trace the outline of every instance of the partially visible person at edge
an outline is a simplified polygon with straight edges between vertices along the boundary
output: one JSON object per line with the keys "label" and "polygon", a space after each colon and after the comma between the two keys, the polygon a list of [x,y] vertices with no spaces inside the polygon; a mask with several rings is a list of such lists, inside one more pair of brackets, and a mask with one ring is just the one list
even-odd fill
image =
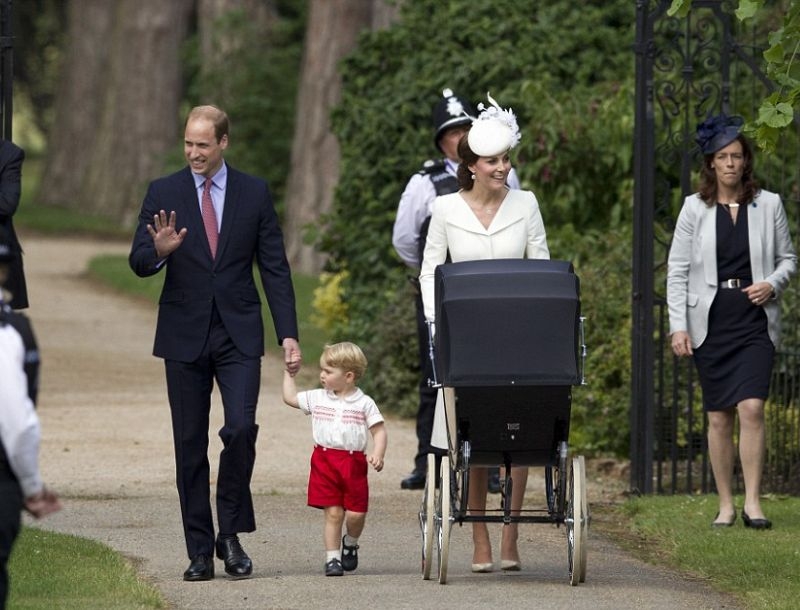
{"label": "partially visible person at edge", "polygon": [[21,192],[21,173],[25,154],[23,150],[10,141],[0,139],[0,228],[5,230],[14,254],[14,260],[10,263],[6,285],[12,296],[8,303],[12,309],[20,310],[29,306],[27,289],[23,267],[22,249],[14,228],[13,217],[19,207]]}
{"label": "partially visible person at edge", "polygon": [[[459,192],[435,199],[420,274],[420,282],[426,320],[435,323],[434,273],[437,266],[445,262],[448,252],[453,262],[488,259],[515,258],[550,259],[545,230],[537,199],[531,191],[510,190],[506,180],[511,167],[509,151],[521,140],[516,118],[510,109],[504,110],[489,96],[490,106],[478,105],[480,113],[458,145],[458,155],[461,160],[458,169]],[[472,572],[489,572],[493,570],[492,549],[486,522],[473,522],[473,546]],[[468,508],[472,514],[485,515],[487,485],[487,469],[472,467],[469,474]],[[521,564],[517,546],[518,523],[503,525],[501,545],[501,569],[513,571],[520,570]],[[511,515],[520,515],[528,474],[528,467],[512,467]],[[442,449],[447,447],[443,400],[438,400],[431,444]]]}
{"label": "partially visible person at edge", "polygon": [[676,356],[693,356],[701,385],[704,409],[708,417],[708,449],[720,506],[711,526],[732,526],[737,518],[731,486],[736,452],[733,439],[735,416],[739,416],[739,452],[745,489],[742,519],[746,528],[769,529],[772,525],[760,506],[760,488],[765,452],[764,406],[768,391],[775,350],[780,337],[780,298],[796,268],[796,258],[783,205],[778,195],[759,188],[753,176],[753,154],[750,144],[740,132],[742,117],[721,114],[698,124],[696,141],[703,154],[699,191],[686,197],[677,221],[668,260],[667,291],[672,349]]}
{"label": "partially visible person at edge", "polygon": [[62,508],[56,493],[43,484],[39,469],[40,424],[34,409],[38,388],[39,354],[32,328],[27,317],[13,310],[8,303],[11,294],[3,289],[18,253],[15,248],[15,242],[4,228],[0,228],[0,610],[5,609],[9,588],[7,566],[14,544],[21,528],[21,513],[23,509],[37,519],[41,518]]}
{"label": "partially visible person at edge", "polygon": [[[324,570],[325,576],[342,576],[345,571],[355,571],[358,566],[359,539],[364,529],[369,500],[368,464],[378,472],[382,471],[387,444],[387,435],[384,419],[373,399],[364,393],[357,384],[366,371],[367,360],[361,349],[349,341],[325,346],[320,359],[320,380],[322,388],[298,393],[293,374],[286,369],[284,376],[282,394],[285,403],[311,416],[314,446],[308,483],[307,505],[324,510],[324,541],[326,552]],[[368,441],[370,434],[373,440],[372,451],[367,455]]]}
{"label": "partially visible person at edge", "polygon": [[[235,170],[222,159],[229,142],[229,121],[225,112],[213,106],[197,106],[190,111],[185,124],[184,151],[188,167],[151,183],[145,196],[128,261],[137,276],[148,277],[165,269],[153,354],[164,359],[175,446],[176,474],[189,566],[182,577],[189,582],[214,578],[214,552],[223,561],[226,573],[236,579],[252,575],[253,563],[242,547],[238,534],[256,530],[250,483],[254,464],[257,431],[256,408],[260,385],[264,338],[260,299],[253,276],[253,263],[258,270],[287,369],[297,373],[301,363],[294,291],[277,216],[266,181]],[[224,424],[218,433],[223,442],[216,487],[216,509],[218,528],[216,539],[210,503],[208,445],[210,401],[215,379],[221,392]]]}
{"label": "partially visible person at edge", "polygon": [[[392,243],[398,255],[409,268],[415,271],[412,281],[418,286],[418,270],[422,259],[433,203],[436,197],[456,192],[459,188],[457,176],[458,160],[458,142],[467,131],[476,113],[472,105],[449,89],[443,89],[442,97],[435,105],[432,112],[435,146],[444,157],[425,161],[421,170],[410,178],[400,199],[393,228]],[[425,320],[421,295],[417,288],[415,299],[420,370],[419,403],[416,420],[416,430],[418,441],[418,450],[415,456],[413,472],[401,481],[401,489],[424,489],[427,469],[427,455],[432,452],[430,442],[437,391],[429,382],[433,377],[427,326]],[[494,494],[500,491],[498,469],[491,469],[489,487]],[[508,187],[515,189],[520,189],[519,181],[512,167],[507,177]]]}

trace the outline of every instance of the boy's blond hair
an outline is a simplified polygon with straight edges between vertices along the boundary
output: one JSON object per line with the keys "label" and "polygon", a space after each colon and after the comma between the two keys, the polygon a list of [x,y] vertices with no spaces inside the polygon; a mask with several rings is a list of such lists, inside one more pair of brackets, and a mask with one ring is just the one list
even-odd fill
{"label": "boy's blond hair", "polygon": [[367,365],[367,360],[362,350],[356,344],[349,342],[340,342],[338,343],[326,345],[323,350],[321,358],[324,363],[328,366],[341,369],[346,372],[353,372],[356,382],[364,375]]}

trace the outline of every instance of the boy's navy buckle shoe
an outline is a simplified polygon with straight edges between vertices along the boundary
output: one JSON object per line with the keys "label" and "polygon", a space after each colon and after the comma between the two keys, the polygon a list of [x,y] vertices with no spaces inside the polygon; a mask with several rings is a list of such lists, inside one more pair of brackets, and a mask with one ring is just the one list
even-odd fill
{"label": "boy's navy buckle shoe", "polygon": [[342,539],[342,557],[341,564],[344,571],[352,571],[356,569],[358,565],[358,553],[359,545],[350,546],[345,543],[345,536]]}

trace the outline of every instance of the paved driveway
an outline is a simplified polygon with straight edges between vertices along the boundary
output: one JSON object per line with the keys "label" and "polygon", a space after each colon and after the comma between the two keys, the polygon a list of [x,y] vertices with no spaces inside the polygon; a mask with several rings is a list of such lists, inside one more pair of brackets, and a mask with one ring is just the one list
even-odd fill
{"label": "paved driveway", "polygon": [[[43,355],[43,375],[39,410],[43,427],[42,469],[46,480],[64,496],[66,509],[40,523],[42,527],[95,539],[126,555],[136,564],[141,575],[160,589],[172,607],[184,609],[337,608],[584,608],[593,610],[631,608],[736,608],[735,603],[701,583],[638,561],[590,531],[586,583],[574,588],[568,584],[565,530],[541,524],[522,525],[520,548],[524,569],[517,573],[471,574],[470,527],[454,527],[451,540],[448,584],[422,580],[420,571],[419,492],[400,491],[398,482],[408,471],[416,444],[412,421],[388,421],[389,445],[384,472],[371,475],[372,503],[361,545],[359,570],[342,578],[324,578],[321,513],[305,506],[305,486],[311,445],[309,420],[280,401],[281,362],[274,351],[265,358],[259,416],[261,427],[253,484],[259,529],[241,539],[256,565],[252,580],[230,581],[217,561],[217,579],[201,583],[184,583],[180,576],[187,565],[174,482],[171,433],[162,362],[150,356],[155,322],[155,306],[125,298],[88,281],[84,271],[89,258],[100,253],[127,253],[127,244],[24,236],[33,318]],[[543,500],[540,475],[532,473],[526,503]],[[218,448],[219,402],[213,403],[212,473]],[[589,504],[605,493],[589,473]],[[499,543],[499,531],[495,526],[492,540]]]}

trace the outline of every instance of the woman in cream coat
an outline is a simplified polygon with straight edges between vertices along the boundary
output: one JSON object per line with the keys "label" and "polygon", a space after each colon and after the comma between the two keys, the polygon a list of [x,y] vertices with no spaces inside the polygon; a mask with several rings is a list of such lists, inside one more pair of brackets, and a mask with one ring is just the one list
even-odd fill
{"label": "woman in cream coat", "polygon": [[731,527],[737,518],[731,489],[735,456],[733,437],[735,415],[738,411],[740,428],[739,451],[745,488],[742,518],[746,527],[765,530],[771,527],[760,506],[760,487],[765,451],[764,406],[768,393],[774,353],[780,337],[780,297],[796,269],[796,256],[789,232],[787,218],[779,195],[758,189],[752,176],[753,158],[749,142],[739,133],[741,118],[722,115],[699,124],[697,140],[705,156],[701,176],[700,192],[686,198],[677,222],[668,261],[667,294],[673,352],[678,356],[693,356],[703,392],[703,406],[708,415],[708,449],[719,498],[719,510],[712,527]]}
{"label": "woman in cream coat", "polygon": [[[434,203],[420,275],[421,292],[427,321],[434,321],[434,273],[437,266],[445,262],[448,252],[453,262],[501,258],[549,258],[545,229],[536,198],[531,191],[510,190],[505,184],[510,168],[509,149],[519,141],[519,133],[513,113],[509,110],[501,110],[490,96],[491,107],[480,114],[459,144],[458,153],[461,160],[458,171],[459,192],[437,198]],[[493,568],[491,543],[486,523],[473,522],[473,551],[472,572],[490,572]],[[468,507],[473,514],[484,514],[486,506],[487,482],[487,468],[471,468]],[[518,527],[515,523],[503,526],[501,546],[501,569],[514,571],[521,569],[517,545]],[[520,514],[528,473],[526,467],[513,467],[511,473],[512,481],[511,514]],[[442,399],[438,401],[431,444],[435,447],[447,448]]]}

